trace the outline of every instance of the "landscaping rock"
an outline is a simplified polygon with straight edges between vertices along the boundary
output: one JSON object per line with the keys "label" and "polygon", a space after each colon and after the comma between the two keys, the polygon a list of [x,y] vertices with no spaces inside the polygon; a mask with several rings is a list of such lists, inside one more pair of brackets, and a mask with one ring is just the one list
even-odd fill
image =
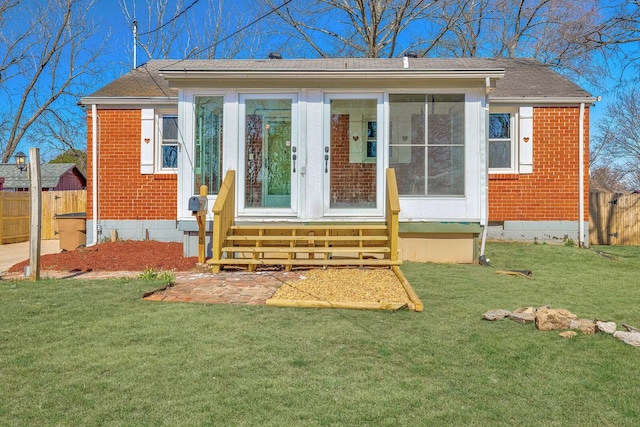
{"label": "landscaping rock", "polygon": [[533,323],[535,320],[535,313],[531,312],[525,312],[515,313],[516,312],[509,314],[509,318],[514,321],[520,323]]}
{"label": "landscaping rock", "polygon": [[577,316],[567,310],[561,309],[543,309],[536,311],[535,316],[536,327],[540,330],[544,331],[548,330],[569,329],[570,321],[577,319]]}
{"label": "landscaping rock", "polygon": [[596,324],[598,331],[600,331],[608,334],[612,334],[616,331],[617,327],[616,323],[614,322],[609,322],[597,321]]}
{"label": "landscaping rock", "polygon": [[595,334],[597,330],[596,325],[593,320],[585,319],[579,319],[577,320],[571,320],[569,325],[569,329],[578,330],[584,334]]}
{"label": "landscaping rock", "polygon": [[509,316],[511,313],[510,311],[502,309],[494,309],[488,311],[483,314],[483,318],[486,320],[494,321],[499,320],[501,320]]}
{"label": "landscaping rock", "polygon": [[564,331],[559,334],[560,336],[561,337],[566,339],[575,337],[578,334],[574,331]]}
{"label": "landscaping rock", "polygon": [[622,341],[633,346],[640,347],[640,332],[617,331],[613,333],[613,336]]}
{"label": "landscaping rock", "polygon": [[624,324],[621,325],[628,331],[631,332],[640,332],[640,329],[627,324],[622,323]]}
{"label": "landscaping rock", "polygon": [[524,313],[535,313],[536,309],[533,307],[520,307],[513,311],[513,313],[517,314]]}

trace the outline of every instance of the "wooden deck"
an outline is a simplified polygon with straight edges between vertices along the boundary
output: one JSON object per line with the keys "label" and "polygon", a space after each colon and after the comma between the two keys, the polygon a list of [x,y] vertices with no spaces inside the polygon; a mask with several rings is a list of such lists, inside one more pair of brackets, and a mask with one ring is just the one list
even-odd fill
{"label": "wooden deck", "polygon": [[214,234],[212,258],[207,262],[215,273],[225,266],[246,266],[250,272],[260,265],[282,265],[288,270],[295,266],[370,266],[391,267],[401,264],[398,258],[398,219],[399,207],[394,169],[387,169],[387,208],[386,221],[378,223],[328,223],[324,222],[312,223],[273,223],[243,224],[234,222],[233,201],[235,172],[230,170],[226,177],[213,209],[214,217]]}

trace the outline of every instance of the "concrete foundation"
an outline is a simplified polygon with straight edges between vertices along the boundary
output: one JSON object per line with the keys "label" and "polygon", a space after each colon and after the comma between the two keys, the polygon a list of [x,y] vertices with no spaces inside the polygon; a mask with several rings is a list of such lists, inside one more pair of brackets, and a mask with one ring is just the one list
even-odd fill
{"label": "concrete foundation", "polygon": [[[183,232],[177,228],[177,222],[170,220],[103,220],[99,222],[101,230],[98,235],[98,242],[111,240],[111,234],[115,229],[119,240],[152,240],[170,242],[181,242],[183,237]],[[93,241],[93,220],[87,220],[87,244],[98,243]]]}
{"label": "concrete foundation", "polygon": [[[496,240],[517,241],[562,244],[570,240],[578,244],[579,240],[579,221],[504,221],[503,223],[490,225],[488,229],[488,238]],[[583,241],[588,244],[588,237],[589,224],[585,220],[584,225],[585,235]]]}

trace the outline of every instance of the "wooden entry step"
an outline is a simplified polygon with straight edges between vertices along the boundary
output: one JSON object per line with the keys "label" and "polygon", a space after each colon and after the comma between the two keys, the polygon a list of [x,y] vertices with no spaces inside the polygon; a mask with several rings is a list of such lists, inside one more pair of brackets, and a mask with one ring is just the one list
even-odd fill
{"label": "wooden entry step", "polygon": [[[384,223],[329,223],[325,222],[309,223],[235,223],[235,170],[228,170],[218,193],[212,210],[213,216],[212,259],[206,262],[211,265],[212,271],[217,272],[225,265],[247,265],[251,271],[257,265],[283,265],[288,269],[295,265],[347,265],[377,265],[393,267],[399,264],[398,255],[398,230],[400,206],[394,169],[386,169],[386,194],[385,219]],[[200,246],[204,253],[204,237]],[[306,258],[298,257],[304,253],[308,254]],[[340,258],[332,256],[339,253]],[[359,212],[353,212],[355,218]],[[346,257],[351,253],[354,257]]]}
{"label": "wooden entry step", "polygon": [[258,224],[234,224],[229,227],[222,250],[220,259],[206,261],[216,270],[226,265],[246,265],[251,272],[258,265],[283,265],[288,271],[294,266],[389,266],[402,264],[396,257],[391,257],[389,231],[385,223],[348,224],[308,223],[275,224],[262,223]]}
{"label": "wooden entry step", "polygon": [[294,259],[266,258],[257,259],[245,258],[233,258],[231,259],[222,259],[218,261],[206,261],[211,265],[247,265],[251,266],[262,265],[282,265],[286,267],[297,266],[370,266],[389,267],[395,265],[401,265],[402,261],[391,261],[387,259],[360,259],[352,258],[328,259],[302,259],[298,258]]}

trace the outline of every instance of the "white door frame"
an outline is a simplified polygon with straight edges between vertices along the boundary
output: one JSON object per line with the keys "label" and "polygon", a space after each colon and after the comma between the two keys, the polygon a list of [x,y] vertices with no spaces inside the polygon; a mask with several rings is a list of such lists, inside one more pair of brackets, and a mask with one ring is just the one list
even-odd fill
{"label": "white door frame", "polygon": [[[237,215],[247,217],[295,217],[298,215],[300,179],[300,175],[298,165],[300,160],[296,161],[296,172],[291,174],[291,208],[247,207],[245,205],[246,171],[247,159],[245,159],[246,145],[246,101],[254,99],[276,100],[279,99],[291,100],[291,148],[296,147],[297,157],[299,160],[299,109],[298,94],[288,92],[286,93],[248,93],[239,95],[238,124],[238,168],[236,192],[237,208]],[[294,155],[293,148],[291,154]]]}
{"label": "white door frame", "polygon": [[[323,173],[323,217],[368,217],[383,218],[385,213],[385,180],[384,167],[386,163],[386,154],[388,149],[384,99],[384,93],[374,93],[370,92],[362,93],[325,93],[324,100],[324,118],[323,125],[324,129],[323,154],[328,147],[330,151],[330,142],[331,100],[336,99],[349,100],[373,99],[377,101],[376,110],[377,133],[376,150],[376,208],[331,208],[330,179],[330,170],[331,160],[330,155],[326,167],[329,172]],[[323,171],[325,170],[324,157],[323,158]]]}

